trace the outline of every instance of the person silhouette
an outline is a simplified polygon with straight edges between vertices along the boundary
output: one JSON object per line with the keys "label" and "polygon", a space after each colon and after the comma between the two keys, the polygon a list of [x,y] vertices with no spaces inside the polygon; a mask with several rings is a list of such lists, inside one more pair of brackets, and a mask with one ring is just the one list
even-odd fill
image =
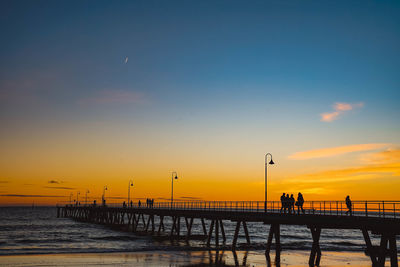
{"label": "person silhouette", "polygon": [[294,208],[295,200],[293,194],[291,194],[289,201],[289,209],[290,213],[289,211],[290,214],[292,210],[294,214],[295,212]]}
{"label": "person silhouette", "polygon": [[304,200],[303,196],[299,191],[298,195],[296,205],[297,203],[298,213],[299,215],[300,213],[300,207],[302,212],[304,215],[303,203],[304,205]]}
{"label": "person silhouette", "polygon": [[281,202],[281,206],[280,213],[282,213],[282,211],[285,211],[285,194],[284,192],[280,198]]}
{"label": "person silhouette", "polygon": [[284,213],[286,213],[286,208],[288,211],[289,214],[290,212],[290,198],[289,194],[286,194],[285,199],[285,204]]}
{"label": "person silhouette", "polygon": [[348,209],[345,214],[347,215],[349,212],[351,217],[352,215],[352,203],[349,196],[346,196],[345,203],[346,201],[346,205]]}

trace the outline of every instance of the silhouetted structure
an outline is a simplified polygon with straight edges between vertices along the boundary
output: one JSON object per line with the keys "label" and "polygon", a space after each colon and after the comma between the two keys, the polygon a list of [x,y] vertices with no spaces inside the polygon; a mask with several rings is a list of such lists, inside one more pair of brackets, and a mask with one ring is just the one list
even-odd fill
{"label": "silhouetted structure", "polygon": [[[276,257],[279,258],[281,249],[280,236],[280,225],[290,225],[307,226],[310,230],[313,241],[309,261],[310,266],[320,265],[321,251],[319,242],[322,229],[360,229],[365,240],[368,253],[374,266],[384,266],[386,255],[390,256],[391,267],[398,266],[396,240],[396,235],[400,235],[400,201],[364,201],[352,202],[351,211],[353,216],[346,216],[346,209],[347,203],[343,201],[315,201],[303,202],[304,214],[299,215],[291,214],[281,214],[282,203],[276,202],[267,202],[267,207],[264,206],[265,201],[231,202],[227,201],[223,202],[160,202],[152,207],[142,208],[138,206],[125,208],[121,207],[107,207],[73,206],[57,207],[57,217],[69,217],[81,221],[112,225],[117,226],[122,226],[134,232],[138,231],[138,226],[143,225],[142,229],[146,232],[159,235],[166,232],[163,219],[168,216],[172,218],[172,226],[169,234],[172,239],[181,236],[181,218],[186,222],[186,240],[192,237],[191,231],[193,223],[196,219],[200,220],[204,234],[207,238],[207,245],[211,246],[211,241],[214,235],[215,246],[219,247],[220,235],[224,243],[226,239],[223,221],[228,220],[236,222],[236,226],[232,243],[232,249],[235,250],[241,226],[242,225],[247,243],[250,244],[250,238],[247,227],[247,222],[258,222],[270,225],[266,248],[266,254],[268,258],[274,237]],[[381,236],[381,241],[378,249],[374,249],[369,236],[370,232]],[[157,232],[154,217],[159,216],[159,225]],[[206,219],[209,221],[209,230],[207,231]]]}

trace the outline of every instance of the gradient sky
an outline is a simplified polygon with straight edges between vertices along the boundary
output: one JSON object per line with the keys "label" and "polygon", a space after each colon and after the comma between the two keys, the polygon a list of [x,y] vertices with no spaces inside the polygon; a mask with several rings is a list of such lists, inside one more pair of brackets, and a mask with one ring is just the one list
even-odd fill
{"label": "gradient sky", "polygon": [[380,3],[368,1],[24,1],[13,0],[0,2],[0,148],[0,205],[26,203],[51,204],[69,201],[70,195],[89,190],[89,200],[100,199],[104,184],[109,188],[106,195],[111,203],[126,198],[129,178],[134,180],[133,198],[156,198],[159,202],[170,197],[171,171],[177,171],[179,178],[175,184],[175,199],[228,200],[264,200],[264,154],[272,153],[276,164],[269,167],[268,200],[278,200],[282,192],[292,193],[303,192],[305,199],[343,199],[348,193],[354,200],[375,199],[398,199],[400,184],[400,4],[396,1]]}

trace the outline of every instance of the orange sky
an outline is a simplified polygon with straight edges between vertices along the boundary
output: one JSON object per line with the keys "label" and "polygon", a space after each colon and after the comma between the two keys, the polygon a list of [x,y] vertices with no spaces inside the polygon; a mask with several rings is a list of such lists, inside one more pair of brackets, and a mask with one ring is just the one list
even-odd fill
{"label": "orange sky", "polygon": [[[135,182],[130,194],[134,198],[154,198],[158,201],[165,201],[170,198],[172,165],[177,166],[176,162],[181,162],[180,167],[175,169],[178,173],[179,179],[174,182],[174,200],[264,200],[264,160],[262,154],[257,157],[245,153],[229,155],[222,153],[221,157],[212,158],[201,155],[190,157],[161,157],[155,153],[153,157],[143,157],[139,162],[124,160],[106,155],[101,156],[95,154],[91,155],[86,151],[82,151],[75,158],[68,154],[65,147],[62,153],[45,157],[44,154],[50,152],[44,149],[35,157],[26,152],[22,159],[15,153],[15,157],[8,156],[8,165],[1,168],[0,193],[0,205],[23,204],[45,204],[68,203],[70,198],[75,201],[77,192],[79,192],[79,201],[84,202],[86,190],[90,190],[87,201],[100,200],[104,186],[107,185],[106,197],[109,202],[123,202],[127,197],[129,178]],[[273,153],[275,164],[268,167],[268,188],[269,200],[278,200],[282,192],[291,193],[302,192],[307,200],[339,200],[349,193],[354,200],[398,199],[398,190],[400,186],[400,150],[393,145],[387,144],[358,144],[345,146],[295,152],[285,155]]]}

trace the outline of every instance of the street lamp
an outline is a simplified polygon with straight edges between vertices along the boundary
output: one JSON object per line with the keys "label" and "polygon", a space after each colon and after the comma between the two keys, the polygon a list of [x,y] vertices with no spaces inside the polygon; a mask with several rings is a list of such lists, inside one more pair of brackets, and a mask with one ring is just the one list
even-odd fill
{"label": "street lamp", "polygon": [[103,189],[102,202],[103,206],[105,203],[105,191],[108,190],[106,185],[105,187],[104,185]]}
{"label": "street lamp", "polygon": [[[267,168],[268,164],[273,165],[274,163],[273,159],[272,158],[272,154],[268,153],[265,156],[265,198],[264,209],[266,213],[267,209]],[[271,158],[271,159],[268,163],[267,157],[268,159],[268,154]]]}
{"label": "street lamp", "polygon": [[178,179],[177,172],[173,171],[175,172],[172,172],[171,181],[172,186],[171,193],[171,205],[173,202],[173,183],[174,179]]}
{"label": "street lamp", "polygon": [[87,189],[85,193],[85,202],[87,206],[88,203],[87,198],[89,197],[86,195],[89,195],[87,194],[91,192]]}
{"label": "street lamp", "polygon": [[76,202],[78,206],[79,203],[79,197],[80,193],[78,190],[77,195]]}
{"label": "street lamp", "polygon": [[127,205],[129,206],[130,198],[130,187],[132,186],[133,188],[133,181],[131,180],[129,180],[128,189],[128,201]]}

